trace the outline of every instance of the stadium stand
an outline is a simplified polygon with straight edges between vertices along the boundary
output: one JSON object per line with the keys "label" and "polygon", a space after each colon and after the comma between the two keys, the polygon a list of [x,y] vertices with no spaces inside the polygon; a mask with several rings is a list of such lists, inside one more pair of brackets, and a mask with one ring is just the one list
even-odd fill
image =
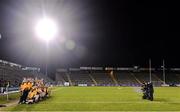
{"label": "stadium stand", "polygon": [[[149,74],[148,72],[135,72],[133,73],[134,75],[141,83],[150,81]],[[161,81],[153,72],[152,74],[152,81]]]}
{"label": "stadium stand", "polygon": [[136,79],[133,75],[133,74],[127,71],[128,72],[123,71],[125,72],[116,72],[115,74],[115,78],[116,76],[119,85],[124,86],[134,86],[139,85],[138,81]]}
{"label": "stadium stand", "polygon": [[[75,86],[83,85],[90,86],[140,86],[144,82],[148,82],[150,81],[149,72],[147,68],[118,68],[114,69],[116,68],[101,69],[104,67],[81,67],[79,68],[60,69],[56,70],[56,81],[58,85],[62,85],[63,86],[66,82],[70,84],[68,85]],[[9,83],[10,88],[11,87],[18,87],[19,85],[22,81],[24,77],[36,78],[40,79],[44,79],[45,83],[49,82],[53,82],[53,80],[52,80],[40,72],[39,68],[29,67],[22,68],[22,66],[18,64],[13,63],[1,60],[0,61],[0,87],[4,87]],[[175,84],[180,84],[180,69],[175,70],[171,69],[172,70],[168,69],[167,68],[165,77],[166,81],[166,84],[172,85]],[[163,84],[163,79],[164,81],[162,70],[160,69],[152,69],[151,80],[155,84],[153,85],[159,86]]]}
{"label": "stadium stand", "polygon": [[88,71],[76,71],[78,72],[69,73],[70,78],[72,82],[72,85],[76,85],[77,86],[79,84],[83,84],[92,85],[93,83],[93,82],[90,77]]}
{"label": "stadium stand", "polygon": [[166,83],[169,84],[179,84],[180,82],[180,74],[174,73],[170,73],[166,74]]}
{"label": "stadium stand", "polygon": [[56,72],[56,81],[58,85],[62,85],[66,82],[69,82],[67,77],[67,73],[65,72]]}
{"label": "stadium stand", "polygon": [[9,87],[19,87],[19,85],[22,81],[24,77],[39,78],[44,79],[45,82],[54,82],[51,79],[39,72],[30,71],[22,70],[21,66],[12,66],[10,62],[9,64],[6,60],[6,63],[4,63],[0,62],[0,83],[1,81],[0,85],[1,83],[0,87],[5,87],[9,82]]}
{"label": "stadium stand", "polygon": [[[70,82],[71,84],[69,85],[77,86],[80,84],[86,84],[89,86],[93,85],[100,86],[142,86],[140,85],[144,82],[149,82],[150,80],[149,70],[135,70],[131,69],[127,70],[104,70],[80,70],[80,69],[77,71],[73,71],[69,70],[62,72],[56,72],[56,80],[58,83],[59,84],[63,85],[65,81],[66,82]],[[166,73],[166,84],[180,84],[180,72],[175,72],[171,71]],[[155,86],[161,86],[163,83],[163,78],[162,71],[159,71],[153,70],[151,74],[151,80]]]}
{"label": "stadium stand", "polygon": [[97,83],[97,86],[115,86],[115,84],[111,78],[109,73],[105,72],[91,72],[91,76],[94,78]]}

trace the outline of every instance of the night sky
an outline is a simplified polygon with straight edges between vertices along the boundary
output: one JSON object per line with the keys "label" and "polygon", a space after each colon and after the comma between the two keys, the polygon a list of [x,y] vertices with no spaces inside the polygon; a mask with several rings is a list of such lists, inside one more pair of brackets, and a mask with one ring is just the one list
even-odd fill
{"label": "night sky", "polygon": [[[48,66],[51,71],[59,67],[69,67],[92,66],[103,66],[126,67],[136,65],[147,67],[149,58],[152,58],[152,65],[155,66],[160,67],[164,58],[167,66],[172,67],[180,67],[180,48],[179,20],[180,22],[178,7],[178,3],[160,2],[155,1],[119,0],[0,0],[0,32],[2,36],[0,40],[0,58],[27,66],[35,66],[43,68],[46,62],[47,51],[48,53]],[[61,28],[61,32],[54,42],[51,42],[48,47],[48,51],[46,49],[47,47],[43,42],[37,39],[33,29],[37,18],[39,18],[44,14],[55,19]],[[73,43],[74,49],[68,49],[66,45],[68,42]]]}

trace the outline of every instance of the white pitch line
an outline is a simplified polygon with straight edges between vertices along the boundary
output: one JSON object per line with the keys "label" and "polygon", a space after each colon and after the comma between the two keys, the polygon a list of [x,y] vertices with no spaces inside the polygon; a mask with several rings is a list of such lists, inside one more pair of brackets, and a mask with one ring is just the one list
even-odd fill
{"label": "white pitch line", "polygon": [[126,102],[128,101],[124,102],[78,102],[74,101],[75,102],[52,102],[56,104],[61,104],[66,103],[67,104],[76,103],[80,103],[84,104],[82,103],[89,104],[93,104],[94,103],[94,104],[98,103],[103,104],[107,104],[111,103],[118,104],[133,104],[137,103],[142,104],[149,104],[147,103],[151,104],[155,103],[154,104],[160,103],[167,104],[172,104],[176,103],[179,104],[180,102],[159,102],[155,101],[143,102]]}
{"label": "white pitch line", "polygon": [[64,88],[56,88],[58,89],[50,90],[53,92],[63,89]]}
{"label": "white pitch line", "polygon": [[[163,112],[173,112],[171,111],[163,111],[165,110],[161,111],[161,110],[157,111],[148,111],[144,110],[136,111],[83,111],[85,110],[81,111],[83,110],[80,111],[83,112],[160,112],[158,111]],[[29,111],[32,112],[80,112],[78,111],[73,111],[75,110],[69,111],[53,111],[49,110],[47,111]],[[12,111],[15,112],[28,112],[26,111]],[[10,111],[0,111],[3,112],[12,112]],[[180,112],[180,111],[172,111],[175,112]]]}
{"label": "white pitch line", "polygon": [[[46,111],[29,111],[32,112],[81,112],[79,111],[84,112],[160,112],[158,111],[163,112],[173,112],[171,111],[160,111],[162,110],[156,111],[148,111],[144,110],[136,111],[83,111],[85,110],[81,111],[83,110],[77,111],[73,111],[75,110],[69,111],[53,111],[50,110]],[[29,112],[27,111],[12,111],[15,112]],[[3,112],[12,112],[10,111],[0,111]],[[180,112],[180,111],[172,111],[175,112]]]}

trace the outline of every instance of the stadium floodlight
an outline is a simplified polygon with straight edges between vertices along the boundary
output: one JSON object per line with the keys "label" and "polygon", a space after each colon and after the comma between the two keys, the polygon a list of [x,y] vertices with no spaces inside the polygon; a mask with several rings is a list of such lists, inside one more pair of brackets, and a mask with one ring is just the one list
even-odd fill
{"label": "stadium floodlight", "polygon": [[[54,20],[50,18],[45,17],[43,18],[38,21],[36,27],[35,25],[35,30],[38,37],[43,40],[46,41],[46,46],[48,46],[49,41],[53,40],[56,36],[58,32],[58,31],[57,25]],[[47,53],[46,56],[46,73],[45,73],[47,77],[48,71],[47,73],[48,65],[47,61],[48,59],[48,52],[45,53]],[[45,48],[48,49],[48,48],[49,47]]]}
{"label": "stadium floodlight", "polygon": [[51,19],[49,18],[41,18],[43,19],[39,20],[35,28],[37,35],[37,36],[43,40],[47,41],[48,43],[51,39],[52,41],[54,37],[55,38],[56,35],[58,30],[56,23]]}

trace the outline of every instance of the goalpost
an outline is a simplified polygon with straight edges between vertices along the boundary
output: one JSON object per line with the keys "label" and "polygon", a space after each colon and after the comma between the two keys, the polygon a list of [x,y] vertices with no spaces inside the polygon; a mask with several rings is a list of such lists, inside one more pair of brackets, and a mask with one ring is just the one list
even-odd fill
{"label": "goalpost", "polygon": [[163,65],[161,67],[163,70],[163,81],[152,81],[152,72],[151,63],[151,59],[149,59],[149,82],[152,82],[154,86],[170,86],[166,84],[166,80],[165,71],[165,62],[163,58]]}

